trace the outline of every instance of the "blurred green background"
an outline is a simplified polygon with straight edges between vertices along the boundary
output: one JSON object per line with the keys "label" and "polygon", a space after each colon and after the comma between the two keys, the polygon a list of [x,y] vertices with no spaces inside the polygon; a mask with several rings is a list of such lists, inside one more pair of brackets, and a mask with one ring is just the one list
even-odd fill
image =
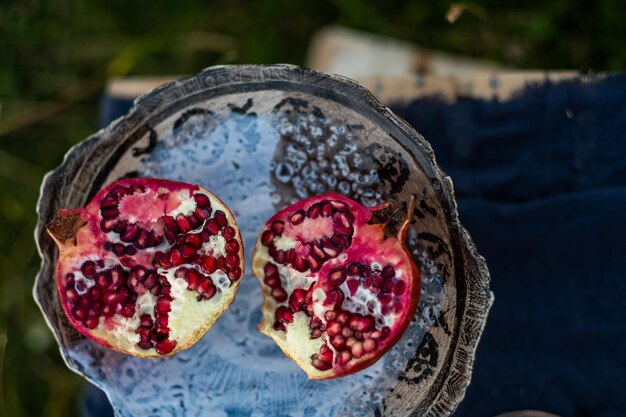
{"label": "blurred green background", "polygon": [[[158,75],[194,73],[207,66],[226,63],[303,63],[311,35],[322,26],[336,24],[392,36],[428,47],[485,58],[521,68],[577,69],[583,71],[621,70],[625,66],[626,8],[621,0],[590,1],[570,0],[511,2],[509,7],[498,1],[453,2],[332,0],[326,1],[180,1],[27,0],[16,2],[0,1],[0,299],[0,416],[78,416],[77,403],[84,381],[65,368],[51,334],[32,299],[31,288],[40,262],[33,241],[36,199],[43,174],[58,165],[67,149],[98,129],[98,104],[106,78],[118,75]],[[445,18],[451,9],[461,13],[452,24]]]}

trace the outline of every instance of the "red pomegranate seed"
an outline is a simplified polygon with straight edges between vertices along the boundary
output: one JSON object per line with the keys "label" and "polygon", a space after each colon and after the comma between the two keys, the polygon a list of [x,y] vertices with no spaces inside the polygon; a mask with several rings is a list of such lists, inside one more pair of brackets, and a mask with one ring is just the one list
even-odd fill
{"label": "red pomegranate seed", "polygon": [[234,267],[228,272],[228,276],[231,281],[235,281],[241,278],[242,270],[238,267]]}
{"label": "red pomegranate seed", "polygon": [[71,288],[67,288],[65,294],[67,299],[72,302],[74,303],[79,299],[79,295],[78,294],[75,290]]}
{"label": "red pomegranate seed", "polygon": [[313,358],[311,364],[317,369],[321,371],[326,371],[332,368],[332,367],[331,363],[325,362],[318,358]]}
{"label": "red pomegranate seed", "polygon": [[270,229],[275,236],[281,236],[284,229],[284,222],[280,221],[276,221],[271,224]]}
{"label": "red pomegranate seed", "polygon": [[289,308],[284,306],[281,306],[276,309],[275,316],[277,320],[282,321],[288,323],[292,323],[293,321],[293,314]]}
{"label": "red pomegranate seed", "polygon": [[187,233],[192,230],[192,226],[189,222],[189,219],[180,213],[176,218],[176,222],[181,233]]}
{"label": "red pomegranate seed", "polygon": [[228,254],[225,261],[227,266],[230,268],[238,267],[240,262],[240,257],[236,254]]}
{"label": "red pomegranate seed", "polygon": [[275,287],[277,288],[273,288],[271,292],[271,296],[278,302],[282,302],[286,300],[287,298],[287,293],[280,287]]}
{"label": "red pomegranate seed", "polygon": [[327,327],[326,331],[329,336],[339,335],[342,331],[342,325],[335,321],[331,321],[327,323]]}
{"label": "red pomegranate seed", "polygon": [[324,317],[328,323],[329,322],[334,320],[337,318],[337,314],[336,311],[332,310],[329,310],[324,313]]}
{"label": "red pomegranate seed", "polygon": [[298,288],[293,291],[289,299],[289,304],[292,310],[295,312],[302,310],[305,304],[305,299],[307,291],[303,289]]}
{"label": "red pomegranate seed", "polygon": [[239,250],[239,245],[237,241],[235,240],[230,240],[226,245],[226,247],[225,248],[227,253],[230,254],[237,253]]}
{"label": "red pomegranate seed", "polygon": [[96,270],[95,269],[95,263],[92,261],[86,261],[81,267],[81,271],[85,277],[89,278],[93,278],[95,274]]}
{"label": "red pomegranate seed", "polygon": [[236,233],[234,229],[235,228],[229,227],[231,226],[227,226],[222,229],[222,236],[226,241],[230,241],[235,237]]}
{"label": "red pomegranate seed", "polygon": [[273,240],[273,235],[271,231],[270,230],[266,230],[261,236],[261,243],[266,246]]}
{"label": "red pomegranate seed", "polygon": [[224,212],[220,210],[216,210],[214,214],[214,218],[218,223],[221,227],[223,227],[227,226],[228,222]]}
{"label": "red pomegranate seed", "polygon": [[140,318],[140,325],[143,326],[148,327],[152,327],[152,320],[151,316],[147,314],[143,314]]}
{"label": "red pomegranate seed", "polygon": [[265,278],[264,279],[264,283],[273,289],[274,288],[280,287],[281,283],[279,278],[277,277],[267,277]]}
{"label": "red pomegranate seed", "polygon": [[221,227],[219,223],[214,219],[211,219],[206,222],[205,229],[210,235],[216,235],[221,229]]}
{"label": "red pomegranate seed", "polygon": [[298,210],[298,211],[291,215],[289,220],[292,224],[297,225],[303,222],[305,217],[305,212],[302,210]]}
{"label": "red pomegranate seed", "polygon": [[203,194],[194,194],[194,200],[195,200],[198,207],[209,207],[211,206],[209,197],[207,195]]}
{"label": "red pomegranate seed", "polygon": [[362,345],[365,352],[368,353],[373,351],[376,349],[377,345],[376,341],[373,339],[369,338],[364,340]]}
{"label": "red pomegranate seed", "polygon": [[340,286],[345,280],[347,276],[346,271],[344,268],[337,268],[330,271],[328,277],[329,284],[336,287]]}
{"label": "red pomegranate seed", "polygon": [[195,249],[197,249],[201,248],[203,242],[199,234],[189,234],[191,235],[187,235],[186,242],[188,245]]}
{"label": "red pomegranate seed", "polygon": [[177,343],[176,341],[172,341],[167,339],[162,341],[161,341],[156,344],[155,349],[158,353],[162,355],[170,353],[175,347]]}
{"label": "red pomegranate seed", "polygon": [[214,273],[217,270],[216,261],[213,257],[209,256],[208,255],[204,261],[203,260],[202,266],[205,273],[210,274]]}
{"label": "red pomegranate seed", "polygon": [[332,337],[330,342],[333,347],[338,350],[344,349],[345,345],[345,338],[341,335],[338,334]]}
{"label": "red pomegranate seed", "polygon": [[343,351],[339,354],[338,363],[342,365],[346,365],[352,359],[352,355],[349,351],[345,350],[347,351]]}

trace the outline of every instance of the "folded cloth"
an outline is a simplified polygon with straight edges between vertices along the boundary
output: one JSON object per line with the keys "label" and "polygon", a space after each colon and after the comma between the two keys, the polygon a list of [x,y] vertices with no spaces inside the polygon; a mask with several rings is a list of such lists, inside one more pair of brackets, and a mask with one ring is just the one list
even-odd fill
{"label": "folded cloth", "polygon": [[477,354],[471,384],[455,416],[493,416],[507,411],[527,409],[543,410],[564,416],[584,416],[609,417],[626,415],[626,161],[626,74],[529,86],[507,102],[489,101],[465,98],[450,104],[434,98],[419,99],[405,106],[392,106],[393,110],[406,120],[432,144],[438,161],[454,182],[461,221],[470,233],[489,266],[495,300]]}

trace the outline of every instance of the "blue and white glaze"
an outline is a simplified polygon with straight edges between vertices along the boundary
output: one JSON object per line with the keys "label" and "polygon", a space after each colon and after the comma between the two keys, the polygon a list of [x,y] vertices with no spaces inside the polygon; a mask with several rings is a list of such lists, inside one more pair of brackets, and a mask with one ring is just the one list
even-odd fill
{"label": "blue and white glaze", "polygon": [[[124,176],[153,176],[199,184],[213,192],[231,208],[240,226],[246,250],[246,274],[238,290],[236,301],[197,345],[171,358],[152,360],[141,359],[109,351],[75,334],[63,316],[49,310],[56,304],[51,265],[55,254],[48,254],[44,236],[38,236],[45,262],[34,293],[59,341],[67,365],[105,390],[118,416],[260,416],[402,416],[418,414],[442,415],[453,409],[462,396],[469,374],[444,386],[439,377],[461,347],[463,356],[461,363],[471,367],[472,339],[458,341],[458,296],[466,297],[465,288],[457,288],[458,274],[477,273],[478,300],[488,308],[489,302],[482,279],[487,270],[464,268],[457,270],[467,254],[459,253],[466,242],[451,242],[450,210],[456,207],[442,204],[441,193],[448,190],[447,179],[423,161],[430,161],[428,151],[420,159],[372,116],[372,103],[350,103],[330,90],[328,95],[280,84],[273,87],[237,88],[235,92],[177,96],[177,105],[158,107],[133,119],[133,113],[93,141],[85,154],[86,145],[69,153],[64,165],[67,172],[73,155],[84,163],[104,140],[118,145],[107,150],[111,157],[100,172],[90,172],[95,189]],[[337,191],[369,206],[390,200],[402,204],[415,194],[419,199],[408,242],[421,271],[422,292],[419,310],[401,341],[372,367],[356,374],[330,381],[312,381],[266,337],[257,331],[262,300],[260,286],[251,273],[250,262],[255,240],[265,221],[278,210],[306,196]],[[45,225],[45,212],[64,203],[45,201],[45,193],[64,181],[59,170],[45,180],[39,212]],[[465,330],[477,339],[485,320],[479,314]],[[143,102],[150,109],[150,98],[168,93],[167,87],[142,98],[134,111],[137,116]],[[294,67],[229,67],[266,70],[270,68],[294,71]],[[90,189],[81,197],[84,202],[94,190]],[[482,262],[474,252],[473,263]],[[212,75],[208,69],[202,76]]]}

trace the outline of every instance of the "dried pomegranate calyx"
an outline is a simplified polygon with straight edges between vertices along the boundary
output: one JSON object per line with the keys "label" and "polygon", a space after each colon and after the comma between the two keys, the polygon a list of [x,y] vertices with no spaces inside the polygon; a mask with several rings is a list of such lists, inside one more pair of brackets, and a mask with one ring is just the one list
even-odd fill
{"label": "dried pomegranate calyx", "polygon": [[388,203],[375,207],[367,208],[341,195],[327,194],[303,200],[279,212],[268,221],[259,236],[253,256],[253,271],[261,283],[264,297],[263,318],[258,330],[268,335],[313,379],[328,379],[350,374],[366,367],[378,360],[399,338],[415,313],[420,291],[419,273],[410,254],[404,244],[414,205],[414,197],[409,203],[406,211],[394,207]]}
{"label": "dried pomegranate calyx", "polygon": [[212,325],[233,300],[244,268],[243,245],[235,220],[227,207],[211,193],[199,186],[159,179],[138,178],[120,180],[104,188],[84,208],[60,210],[48,226],[48,231],[59,247],[59,257],[56,269],[56,282],[63,307],[69,320],[80,333],[109,348],[143,357],[157,357],[173,354],[193,345]]}

